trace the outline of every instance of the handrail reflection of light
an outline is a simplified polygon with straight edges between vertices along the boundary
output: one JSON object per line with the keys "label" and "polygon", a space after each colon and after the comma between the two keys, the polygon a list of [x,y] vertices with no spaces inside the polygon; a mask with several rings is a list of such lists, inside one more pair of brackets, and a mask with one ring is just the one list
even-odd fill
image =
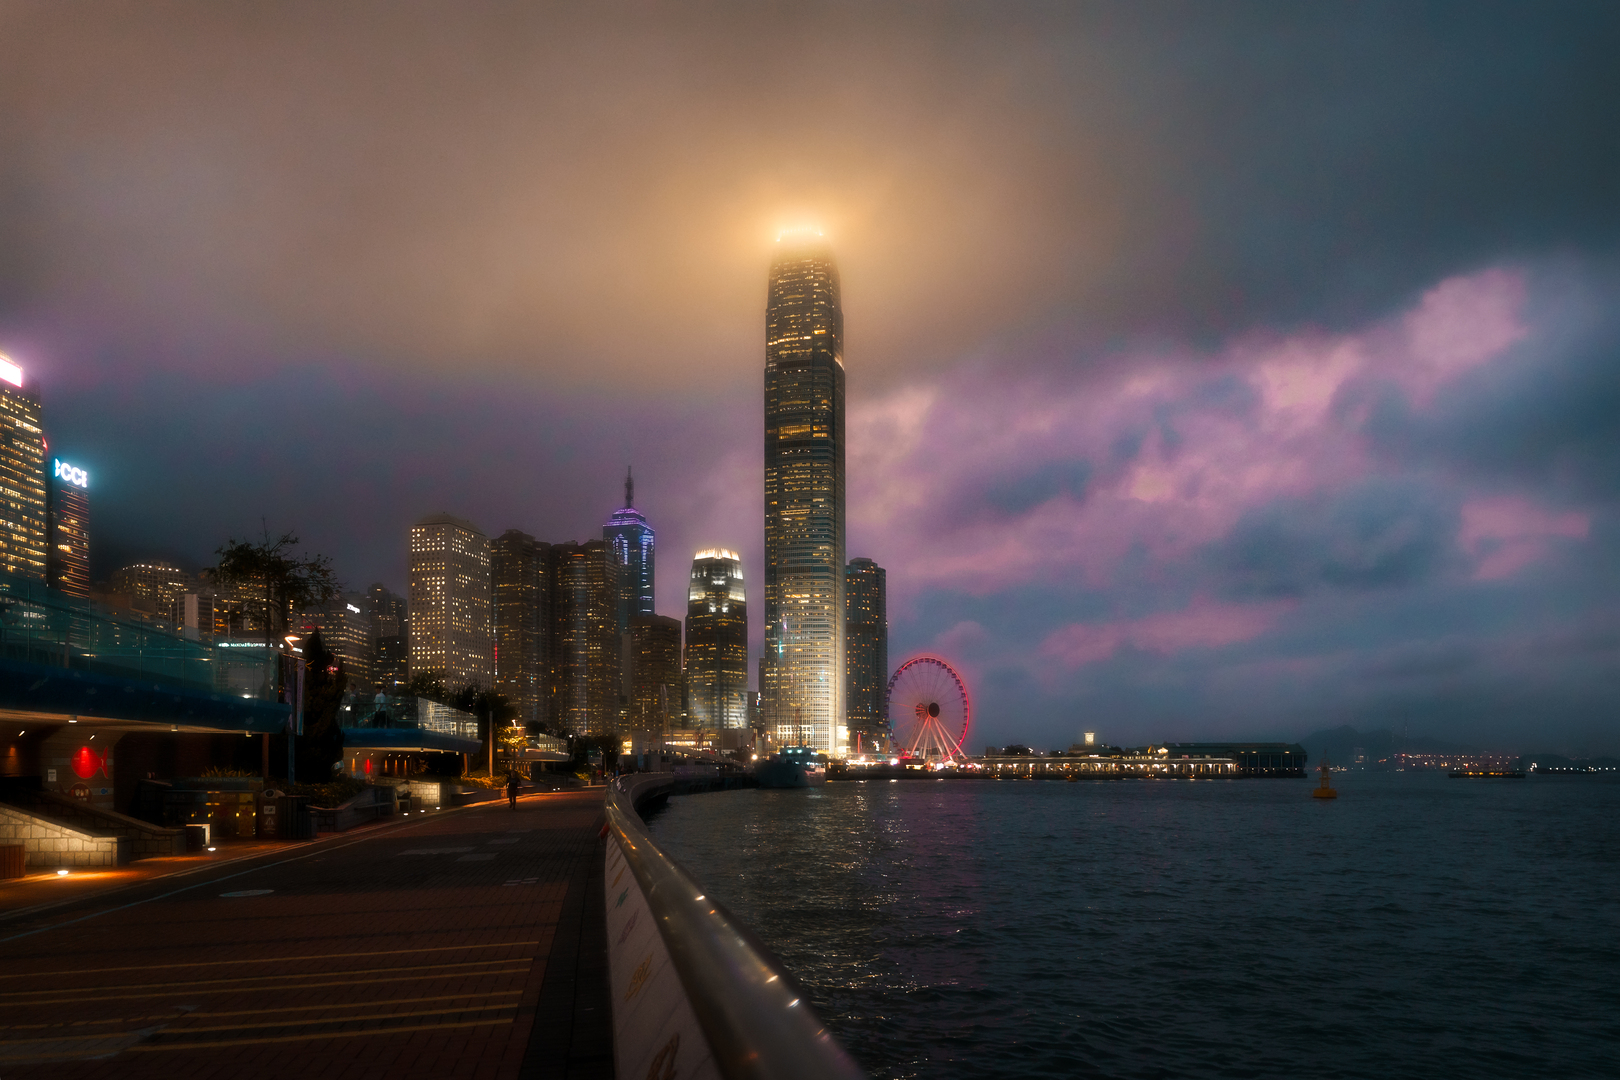
{"label": "handrail reflection of light", "polygon": [[605,808],[610,839],[616,839],[643,895],[723,1077],[732,1080],[854,1080],[863,1075],[810,1008],[803,1006],[799,988],[737,919],[707,895],[650,837],[633,806],[633,783],[638,777],[621,777],[610,784]]}

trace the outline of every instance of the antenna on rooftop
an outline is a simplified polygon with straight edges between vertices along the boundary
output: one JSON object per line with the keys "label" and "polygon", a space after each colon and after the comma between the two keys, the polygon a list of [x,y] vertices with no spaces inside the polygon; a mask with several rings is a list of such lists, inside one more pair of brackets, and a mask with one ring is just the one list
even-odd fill
{"label": "antenna on rooftop", "polygon": [[633,480],[631,467],[627,465],[627,471],[625,481],[625,505],[627,509],[633,507]]}

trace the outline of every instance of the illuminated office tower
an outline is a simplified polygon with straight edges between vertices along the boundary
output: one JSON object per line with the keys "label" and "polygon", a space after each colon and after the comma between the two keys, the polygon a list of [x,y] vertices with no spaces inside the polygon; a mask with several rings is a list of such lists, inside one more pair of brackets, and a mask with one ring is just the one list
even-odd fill
{"label": "illuminated office tower", "polygon": [[363,594],[347,594],[315,610],[304,613],[301,622],[305,632],[319,630],[324,646],[340,660],[348,680],[348,689],[358,694],[373,694],[376,690],[375,635],[372,620],[365,610],[367,597]]}
{"label": "illuminated office tower", "polygon": [[618,572],[617,631],[621,636],[627,632],[630,617],[637,614],[654,615],[655,534],[644,516],[633,506],[634,480],[628,469],[625,481],[625,505],[610,517],[603,529],[603,540],[611,545]]}
{"label": "illuminated office tower", "polygon": [[52,458],[52,475],[47,487],[49,535],[47,559],[48,585],[69,595],[84,598],[89,597],[88,474],[86,470],[59,459]]}
{"label": "illuminated office tower", "polygon": [[625,659],[631,689],[628,719],[630,727],[650,731],[662,731],[667,720],[669,728],[683,727],[683,681],[681,664],[682,630],[680,621],[666,615],[631,615],[627,636],[629,645]]}
{"label": "illuminated office tower", "polygon": [[44,438],[39,397],[25,388],[22,369],[0,355],[0,573],[40,580],[47,579],[47,499]]}
{"label": "illuminated office tower", "polygon": [[402,693],[408,681],[408,606],[405,598],[397,595],[380,583],[374,583],[367,591],[361,604],[371,622],[373,632],[374,678],[380,691],[390,694]]}
{"label": "illuminated office tower", "polygon": [[436,673],[448,688],[457,689],[470,684],[489,690],[493,676],[490,552],[488,539],[474,524],[442,512],[422,519],[410,529],[409,596],[411,619],[409,674]]}
{"label": "illuminated office tower", "polygon": [[816,232],[780,236],[770,270],[766,322],[765,419],[765,649],[761,664],[763,720],[779,743],[805,743],[833,756],[843,756],[847,743],[844,691],[845,486],[843,326],[837,269],[829,248]]}
{"label": "illuminated office tower", "polygon": [[689,586],[686,637],[685,675],[689,727],[710,732],[747,729],[747,620],[744,584],[739,554],[725,549],[707,549],[694,555]]}
{"label": "illuminated office tower", "polygon": [[846,565],[846,696],[848,724],[852,746],[862,751],[872,750],[872,736],[887,737],[886,698],[888,676],[886,600],[886,574],[883,568],[866,558],[855,558]]}
{"label": "illuminated office tower", "polygon": [[548,722],[550,671],[549,633],[551,608],[550,546],[516,529],[506,532],[490,544],[494,594],[495,688],[517,709],[517,720],[525,724]]}
{"label": "illuminated office tower", "polygon": [[616,631],[618,588],[616,568],[610,545],[604,541],[589,541],[582,544],[570,542],[553,546],[552,642],[553,702],[555,722],[567,731],[583,734],[602,734],[617,728],[620,699],[620,638]]}
{"label": "illuminated office tower", "polygon": [[[110,575],[107,584],[107,592],[129,598],[131,609],[180,625],[195,627],[200,624],[194,619],[188,623],[183,617],[186,596],[197,592],[199,584],[191,575],[179,567],[161,560],[153,560],[121,567]],[[207,622],[208,633],[204,640],[212,640],[213,616],[209,614]],[[259,631],[262,638],[262,626]]]}

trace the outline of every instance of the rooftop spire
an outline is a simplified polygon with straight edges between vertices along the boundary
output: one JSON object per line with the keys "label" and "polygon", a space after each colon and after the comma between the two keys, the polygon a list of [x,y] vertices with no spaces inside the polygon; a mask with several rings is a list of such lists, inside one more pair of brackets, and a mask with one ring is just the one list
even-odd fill
{"label": "rooftop spire", "polygon": [[627,465],[627,471],[625,481],[625,504],[626,508],[633,507],[633,487],[634,487],[631,467]]}

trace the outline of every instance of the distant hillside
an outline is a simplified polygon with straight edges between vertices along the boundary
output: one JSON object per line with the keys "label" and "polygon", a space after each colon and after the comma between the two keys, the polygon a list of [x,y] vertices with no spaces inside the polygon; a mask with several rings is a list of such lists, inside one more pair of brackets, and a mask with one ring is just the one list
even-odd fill
{"label": "distant hillside", "polygon": [[1333,764],[1350,765],[1354,748],[1363,748],[1369,764],[1399,752],[1418,753],[1453,754],[1480,752],[1480,748],[1467,744],[1450,742],[1419,735],[1409,735],[1403,738],[1388,728],[1364,733],[1348,725],[1336,728],[1318,731],[1298,741],[1308,750],[1312,764],[1319,761],[1324,752]]}

